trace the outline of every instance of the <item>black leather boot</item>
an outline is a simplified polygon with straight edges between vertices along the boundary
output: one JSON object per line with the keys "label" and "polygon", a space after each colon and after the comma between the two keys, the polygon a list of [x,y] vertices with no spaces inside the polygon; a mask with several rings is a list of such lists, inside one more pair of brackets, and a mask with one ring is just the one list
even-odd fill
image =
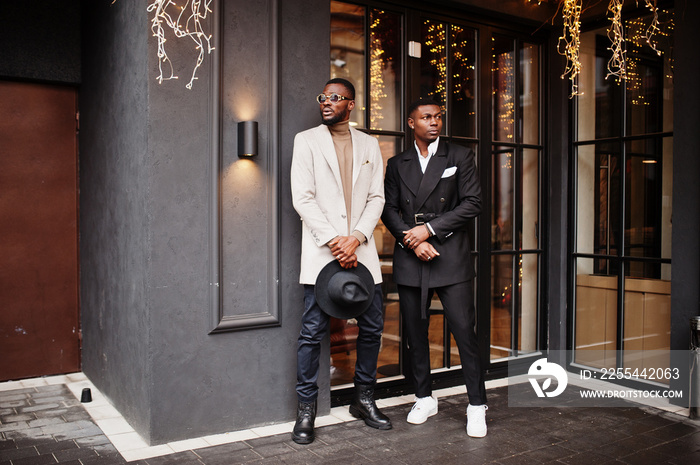
{"label": "black leather boot", "polygon": [[349,408],[349,413],[356,418],[363,419],[368,426],[382,430],[388,430],[392,428],[390,419],[386,416],[378,409],[374,400],[374,387],[371,385],[363,385],[355,384],[354,398]]}
{"label": "black leather boot", "polygon": [[314,441],[315,437],[314,429],[314,425],[316,413],[316,401],[306,403],[299,400],[297,410],[297,417],[292,434],[292,438],[295,443],[302,444],[309,444]]}

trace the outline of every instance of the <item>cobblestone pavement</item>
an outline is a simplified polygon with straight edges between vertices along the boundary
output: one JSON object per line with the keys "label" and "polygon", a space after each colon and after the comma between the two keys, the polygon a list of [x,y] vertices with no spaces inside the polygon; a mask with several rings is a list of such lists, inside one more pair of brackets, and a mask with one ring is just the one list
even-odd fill
{"label": "cobblestone pavement", "polygon": [[[208,465],[249,463],[260,464],[480,464],[484,463],[501,464],[655,464],[700,465],[700,422],[654,408],[630,404],[626,407],[596,408],[513,408],[507,406],[507,387],[489,389],[488,434],[484,439],[469,438],[465,431],[465,407],[468,399],[465,394],[439,398],[439,413],[422,425],[410,425],[404,420],[411,405],[401,405],[383,409],[392,419],[394,427],[390,432],[370,429],[358,420],[317,428],[317,440],[305,446],[293,444],[288,433],[246,440],[130,462],[136,464],[204,464]],[[0,391],[0,465],[24,465],[63,464],[82,465],[127,463],[82,405],[64,384]]]}

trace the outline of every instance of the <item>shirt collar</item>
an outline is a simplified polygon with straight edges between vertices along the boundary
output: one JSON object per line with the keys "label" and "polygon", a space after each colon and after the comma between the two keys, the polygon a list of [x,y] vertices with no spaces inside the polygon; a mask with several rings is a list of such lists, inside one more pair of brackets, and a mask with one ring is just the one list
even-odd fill
{"label": "shirt collar", "polygon": [[[433,156],[437,151],[437,150],[439,143],[439,136],[437,139],[428,145],[428,154],[427,158],[429,158]],[[414,139],[414,146],[419,157],[421,156],[420,154],[420,150],[417,145],[416,141]]]}

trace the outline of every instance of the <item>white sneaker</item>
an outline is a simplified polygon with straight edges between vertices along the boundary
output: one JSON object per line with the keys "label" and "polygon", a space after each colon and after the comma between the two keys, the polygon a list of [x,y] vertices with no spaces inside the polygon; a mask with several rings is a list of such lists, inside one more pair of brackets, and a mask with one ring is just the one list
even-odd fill
{"label": "white sneaker", "polygon": [[423,424],[427,419],[429,417],[437,414],[438,410],[438,404],[437,399],[431,396],[426,396],[428,397],[416,398],[416,401],[408,415],[407,422],[413,424]]}
{"label": "white sneaker", "polygon": [[486,405],[482,405],[474,406],[470,404],[467,408],[467,423],[466,430],[469,437],[485,437],[487,433],[487,427],[485,417],[485,413],[488,408]]}

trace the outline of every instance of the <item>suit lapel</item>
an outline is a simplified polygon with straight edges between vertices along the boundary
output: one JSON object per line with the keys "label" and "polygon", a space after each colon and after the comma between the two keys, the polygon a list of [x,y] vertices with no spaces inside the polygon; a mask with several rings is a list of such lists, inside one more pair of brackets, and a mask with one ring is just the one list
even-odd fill
{"label": "suit lapel", "polygon": [[414,196],[416,195],[423,176],[418,159],[418,155],[415,148],[410,148],[399,155],[400,161],[397,168],[399,176]]}
{"label": "suit lapel", "polygon": [[441,140],[437,151],[428,164],[425,172],[422,177],[416,196],[416,211],[419,211],[439,182],[447,164],[447,152],[445,142]]}
{"label": "suit lapel", "polygon": [[318,136],[317,140],[321,152],[330,167],[338,186],[342,186],[342,181],[340,175],[340,171],[337,157],[334,144],[328,127],[323,124],[317,127]]}

